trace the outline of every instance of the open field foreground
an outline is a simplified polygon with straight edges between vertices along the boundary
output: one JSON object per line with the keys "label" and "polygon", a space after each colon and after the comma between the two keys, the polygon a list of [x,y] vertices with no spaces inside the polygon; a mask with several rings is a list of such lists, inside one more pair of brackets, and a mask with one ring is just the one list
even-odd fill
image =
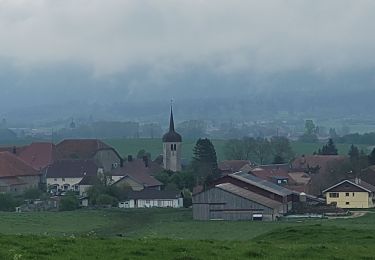
{"label": "open field foreground", "polygon": [[349,219],[289,221],[273,222],[199,222],[191,220],[191,210],[156,209],[130,210],[128,211],[114,210],[80,211],[56,213],[0,213],[0,259],[226,259],[283,259],[288,258],[303,259],[373,259],[375,252],[375,213],[369,213],[362,217]]}

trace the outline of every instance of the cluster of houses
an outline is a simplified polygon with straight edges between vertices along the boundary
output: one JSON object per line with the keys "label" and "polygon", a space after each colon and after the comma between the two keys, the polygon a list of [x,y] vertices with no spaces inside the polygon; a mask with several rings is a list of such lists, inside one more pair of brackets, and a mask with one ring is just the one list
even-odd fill
{"label": "cluster of houses", "polygon": [[[342,156],[332,156],[312,155],[310,156],[302,156],[287,164],[260,165],[254,165],[247,161],[238,160],[224,161],[218,164],[223,176],[207,187],[196,190],[193,196],[193,218],[199,220],[275,220],[287,214],[328,213],[338,213],[344,211],[341,209],[362,208],[370,208],[375,206],[375,186],[359,178],[331,181],[332,185],[328,184],[332,166],[338,163],[342,163],[349,158]],[[370,172],[367,177],[375,176],[375,172]]]}
{"label": "cluster of houses", "polygon": [[86,199],[88,189],[99,182],[105,181],[106,185],[130,188],[130,192],[126,196],[128,200],[119,202],[119,207],[129,208],[148,207],[171,207],[178,208],[183,206],[182,196],[180,192],[162,190],[163,184],[156,179],[154,175],[164,170],[181,171],[181,146],[182,138],[174,129],[173,114],[171,110],[169,131],[163,137],[163,160],[152,161],[146,155],[142,158],[134,158],[130,154],[125,161],[114,148],[97,139],[74,139],[64,140],[57,144],[45,142],[34,143],[21,147],[0,147],[0,192],[22,193],[29,189],[35,188],[46,189],[53,196],[65,195],[68,191],[73,191],[79,194],[82,200]]}
{"label": "cluster of houses", "polygon": [[[118,202],[120,208],[169,207],[178,208],[184,206],[181,192],[163,190],[163,184],[153,176],[164,170],[175,172],[182,170],[181,161],[182,136],[175,131],[173,113],[171,108],[169,130],[163,137],[163,153],[158,159],[153,161],[149,157],[137,158],[129,156],[125,159],[112,147],[98,139],[74,139],[64,140],[57,144],[42,142],[20,147],[0,147],[0,192],[22,193],[31,188],[45,188],[54,197],[62,196],[69,191],[74,191],[83,199],[87,198],[88,189],[100,182],[130,189],[126,200]],[[222,176],[204,187],[196,187],[193,192],[193,218],[199,220],[275,220],[282,216],[292,213],[327,212],[334,211],[340,208],[367,208],[374,207],[375,193],[374,181],[370,178],[368,182],[360,178],[341,180],[330,180],[332,165],[345,162],[348,158],[344,156],[330,155],[300,156],[288,164],[255,165],[248,161],[240,160],[223,161],[218,164]],[[375,176],[375,168],[373,172],[365,176]]]}

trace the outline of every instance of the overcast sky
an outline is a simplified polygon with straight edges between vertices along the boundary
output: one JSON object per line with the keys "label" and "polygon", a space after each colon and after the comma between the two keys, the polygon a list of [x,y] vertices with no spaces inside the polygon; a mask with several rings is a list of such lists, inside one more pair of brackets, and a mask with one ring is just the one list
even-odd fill
{"label": "overcast sky", "polygon": [[[42,95],[53,100],[64,100],[77,99],[77,93],[98,101],[107,94],[120,93],[123,99],[141,98],[146,92],[156,96],[161,93],[174,96],[183,93],[190,95],[204,89],[206,94],[211,91],[222,95],[237,89],[246,93],[274,88],[297,86],[319,89],[319,84],[329,88],[342,87],[337,81],[344,76],[365,74],[366,80],[359,85],[352,84],[347,87],[360,88],[373,88],[374,78],[372,71],[375,67],[375,0],[321,0],[308,1],[270,0],[264,1],[174,0],[0,0],[0,82],[3,94],[0,100],[3,104],[9,102],[17,96],[26,102],[32,96],[41,103]],[[305,77],[317,83],[304,82]],[[278,80],[282,77],[282,85]]]}

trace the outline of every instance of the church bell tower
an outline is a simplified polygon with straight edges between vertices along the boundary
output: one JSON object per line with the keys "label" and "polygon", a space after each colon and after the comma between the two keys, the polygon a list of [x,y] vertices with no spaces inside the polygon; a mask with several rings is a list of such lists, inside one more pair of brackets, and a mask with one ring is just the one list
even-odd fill
{"label": "church bell tower", "polygon": [[170,116],[169,131],[165,134],[164,135],[162,139],[163,143],[163,163],[164,169],[173,171],[174,172],[181,171],[181,155],[182,138],[180,134],[179,134],[175,131],[173,113],[173,108],[171,103]]}

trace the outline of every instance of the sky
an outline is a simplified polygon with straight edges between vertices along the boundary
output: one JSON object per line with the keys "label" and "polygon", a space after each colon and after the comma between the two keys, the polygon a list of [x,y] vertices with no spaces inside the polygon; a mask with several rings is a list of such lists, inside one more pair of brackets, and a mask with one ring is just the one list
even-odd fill
{"label": "sky", "polygon": [[74,101],[98,103],[147,101],[207,97],[217,97],[261,95],[282,92],[317,93],[341,90],[352,92],[374,89],[375,75],[375,34],[373,28],[375,21],[375,0],[332,0],[328,1],[280,0],[255,1],[251,0],[194,0],[188,1],[154,0],[0,0],[0,109],[6,110],[21,106],[29,106]]}

